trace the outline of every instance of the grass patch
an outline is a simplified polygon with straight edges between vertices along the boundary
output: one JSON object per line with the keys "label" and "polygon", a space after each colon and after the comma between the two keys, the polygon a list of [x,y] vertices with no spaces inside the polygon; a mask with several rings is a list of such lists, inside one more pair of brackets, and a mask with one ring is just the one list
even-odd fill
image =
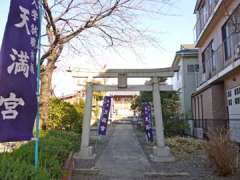
{"label": "grass patch", "polygon": [[45,134],[41,134],[39,145],[39,170],[40,171],[36,172],[34,166],[34,148],[35,142],[32,141],[23,145],[11,153],[0,154],[0,179],[9,180],[19,180],[26,179],[24,180],[37,179],[41,180],[54,179],[61,179],[63,171],[64,162],[68,156],[71,151],[75,151],[79,148],[80,144],[79,139],[80,135],[72,132],[54,131],[50,130]]}

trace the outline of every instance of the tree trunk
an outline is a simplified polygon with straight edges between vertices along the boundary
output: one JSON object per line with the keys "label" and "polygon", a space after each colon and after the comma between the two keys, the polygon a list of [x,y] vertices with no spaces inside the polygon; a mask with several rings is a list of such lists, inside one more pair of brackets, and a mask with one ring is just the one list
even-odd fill
{"label": "tree trunk", "polygon": [[41,72],[41,78],[40,97],[40,107],[39,111],[40,119],[40,128],[43,130],[47,130],[47,124],[48,114],[49,104],[51,97],[51,88],[52,78],[53,72],[55,68],[55,64],[62,51],[63,48],[61,44],[60,46],[55,47],[47,59],[47,64],[48,65],[44,66],[44,70],[45,71]]}

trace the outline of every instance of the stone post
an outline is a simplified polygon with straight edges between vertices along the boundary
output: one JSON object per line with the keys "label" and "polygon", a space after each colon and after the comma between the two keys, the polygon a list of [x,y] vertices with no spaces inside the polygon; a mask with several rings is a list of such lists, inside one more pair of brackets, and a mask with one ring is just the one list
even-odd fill
{"label": "stone post", "polygon": [[156,161],[165,162],[169,162],[174,161],[174,157],[172,156],[168,147],[166,145],[165,147],[164,130],[162,112],[161,101],[159,85],[159,79],[156,77],[155,77],[151,80],[153,80],[153,99],[154,111],[156,130],[156,139],[157,147],[156,145],[153,149],[153,152],[152,159]]}
{"label": "stone post", "polygon": [[156,138],[157,146],[159,147],[163,147],[165,146],[164,131],[163,122],[162,113],[161,100],[159,87],[159,83],[158,78],[154,78],[153,81],[153,98],[154,112],[156,128]]}
{"label": "stone post", "polygon": [[77,156],[81,159],[90,159],[94,158],[93,151],[93,149],[90,145],[89,147],[90,135],[91,121],[92,111],[92,107],[93,89],[93,84],[92,82],[88,82],[86,88],[86,95],[84,113],[82,129],[81,144],[80,151]]}

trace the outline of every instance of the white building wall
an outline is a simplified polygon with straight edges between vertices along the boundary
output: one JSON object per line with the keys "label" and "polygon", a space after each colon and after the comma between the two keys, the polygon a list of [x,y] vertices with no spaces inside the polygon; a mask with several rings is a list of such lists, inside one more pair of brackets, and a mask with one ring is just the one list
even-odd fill
{"label": "white building wall", "polygon": [[172,79],[173,89],[179,93],[180,107],[180,113],[183,114],[188,117],[191,115],[191,96],[192,94],[195,90],[197,86],[197,81],[199,80],[195,77],[197,77],[197,72],[188,72],[188,65],[198,65],[198,59],[196,54],[196,57],[189,57],[181,56],[178,62],[179,70],[179,71],[175,73],[173,78]]}

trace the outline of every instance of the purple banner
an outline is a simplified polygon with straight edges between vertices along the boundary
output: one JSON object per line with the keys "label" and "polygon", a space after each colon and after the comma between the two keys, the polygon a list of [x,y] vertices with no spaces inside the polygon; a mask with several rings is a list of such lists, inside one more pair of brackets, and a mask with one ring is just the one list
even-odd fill
{"label": "purple banner", "polygon": [[105,96],[103,101],[102,112],[101,114],[99,127],[98,134],[101,135],[106,135],[107,127],[107,126],[109,115],[111,104],[111,96]]}
{"label": "purple banner", "polygon": [[151,107],[152,106],[148,103],[143,103],[144,113],[144,118],[145,130],[146,136],[148,141],[153,142],[153,138],[152,125]]}
{"label": "purple banner", "polygon": [[37,83],[37,74],[36,59],[37,47],[39,36],[40,23],[39,22],[39,11],[38,0],[11,0],[9,13],[1,48],[0,55],[0,142],[26,140],[30,140],[33,136],[33,132],[32,134],[37,108],[37,99],[36,95]]}

